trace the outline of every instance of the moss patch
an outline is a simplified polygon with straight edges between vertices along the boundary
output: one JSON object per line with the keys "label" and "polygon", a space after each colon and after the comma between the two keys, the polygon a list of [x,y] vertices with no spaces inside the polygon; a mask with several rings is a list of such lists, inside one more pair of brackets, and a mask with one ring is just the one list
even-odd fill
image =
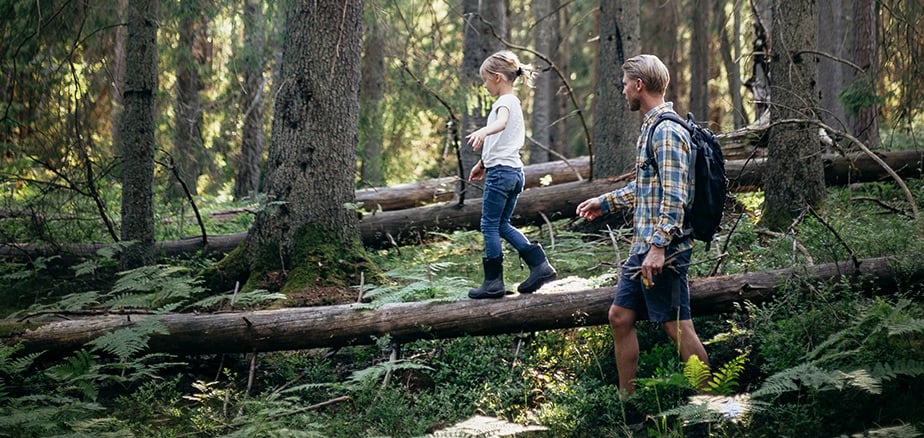
{"label": "moss patch", "polygon": [[305,225],[296,235],[294,250],[287,254],[281,254],[279,245],[274,242],[262,245],[255,253],[250,275],[243,290],[263,289],[281,292],[291,297],[296,305],[335,304],[354,301],[355,297],[351,290],[351,286],[360,284],[364,277],[367,281],[381,276],[381,272],[371,261],[358,239],[351,242],[343,242],[331,236],[337,236],[316,225]]}

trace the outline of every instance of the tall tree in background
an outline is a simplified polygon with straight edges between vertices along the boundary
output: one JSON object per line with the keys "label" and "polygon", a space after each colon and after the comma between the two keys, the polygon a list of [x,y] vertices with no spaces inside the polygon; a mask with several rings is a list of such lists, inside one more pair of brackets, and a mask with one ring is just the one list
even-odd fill
{"label": "tall tree in background", "polygon": [[[531,138],[528,162],[533,163],[548,162],[553,156],[549,150],[555,150],[557,143],[565,140],[558,136],[558,122],[560,105],[556,98],[558,89],[561,84],[555,72],[548,71],[540,74],[536,80],[531,115]],[[533,0],[531,4],[535,21],[533,30],[535,50],[554,62],[557,58],[561,37],[559,31],[560,22],[559,17],[559,0]],[[539,69],[544,69],[550,67],[544,62],[537,60],[534,66]]]}
{"label": "tall tree in background", "polygon": [[[708,96],[710,69],[710,44],[712,40],[709,30],[710,2],[716,0],[692,0],[692,10],[697,12],[689,15],[691,20],[690,59],[690,89],[687,110],[695,114],[699,120],[708,120],[709,112],[709,103]],[[672,72],[672,76],[679,76],[679,72]]]}
{"label": "tall tree in background", "polygon": [[[192,196],[198,194],[198,180],[206,154],[202,134],[202,112],[200,94],[202,87],[201,69],[206,63],[208,56],[206,37],[208,21],[197,0],[184,0],[179,3],[179,43],[176,48],[177,52],[176,77],[176,97],[174,103],[174,124],[173,155],[179,179]],[[184,198],[183,190],[176,181],[173,192],[175,197]]]}
{"label": "tall tree in background", "polygon": [[247,197],[255,198],[260,186],[260,168],[264,147],[264,124],[263,115],[264,93],[264,75],[266,38],[262,0],[245,0],[243,15],[244,28],[243,61],[243,96],[242,100],[244,111],[241,138],[241,151],[237,161],[237,174],[235,180],[233,196],[237,200]]}
{"label": "tall tree in background", "polygon": [[734,129],[742,128],[748,124],[748,118],[742,95],[742,82],[740,69],[737,60],[741,57],[740,40],[740,9],[736,2],[733,6],[730,28],[734,31],[731,39],[728,34],[728,18],[725,11],[726,1],[715,1],[714,19],[718,32],[720,54],[725,70],[732,107]]}
{"label": "tall tree in background", "polygon": [[622,65],[625,60],[640,53],[639,0],[614,1],[601,0],[599,18],[599,51],[597,69],[597,81],[595,86],[593,130],[593,167],[592,172],[594,177],[603,177],[621,174],[631,170],[635,164],[636,148],[640,115],[630,111],[623,96]]}
{"label": "tall tree in background", "polygon": [[754,105],[755,119],[759,120],[765,117],[770,117],[768,112],[771,96],[770,81],[769,77],[771,37],[774,23],[773,17],[774,13],[771,8],[772,0],[752,0],[753,11],[752,16],[752,26],[754,37],[752,44],[751,71],[751,77],[745,81],[745,87],[751,92]]}
{"label": "tall tree in background", "polygon": [[[770,110],[771,123],[782,120],[797,119],[814,120],[817,100],[817,56],[811,53],[815,48],[815,0],[774,0],[771,55],[774,61],[771,65],[772,103]],[[819,140],[816,125],[809,123],[788,124],[774,126],[769,133],[768,155],[764,187],[765,200],[761,224],[772,230],[784,230],[807,208],[815,205],[822,200],[825,190]]]}
{"label": "tall tree in background", "polygon": [[818,2],[817,27],[817,49],[828,56],[821,57],[818,64],[819,112],[819,119],[827,125],[846,132],[850,132],[850,124],[846,108],[838,96],[847,88],[855,70],[846,62],[852,60],[852,41],[856,36],[856,30],[854,26],[853,5],[856,0],[831,0]]}
{"label": "tall tree in background", "polygon": [[[463,90],[468,90],[466,106],[463,113],[460,133],[463,137],[485,125],[491,105],[489,94],[482,87],[483,81],[479,73],[480,67],[484,60],[496,51],[504,49],[504,45],[493,33],[503,37],[507,34],[506,0],[463,0],[463,55],[460,84]],[[479,198],[482,192],[479,186],[471,185],[466,182],[471,169],[480,158],[481,151],[477,152],[463,142],[460,153],[460,183],[458,187],[460,200]]]}
{"label": "tall tree in background", "polygon": [[360,116],[359,127],[360,175],[362,184],[374,187],[383,186],[385,182],[383,148],[384,134],[383,119],[381,111],[381,102],[384,96],[385,76],[385,63],[384,58],[385,44],[374,6],[367,4],[365,15],[366,30],[364,34],[363,51],[361,70],[362,80],[360,84]]}
{"label": "tall tree in background", "polygon": [[126,48],[126,81],[123,94],[124,110],[120,132],[123,142],[121,225],[121,240],[135,243],[123,251],[120,261],[122,269],[129,269],[154,263],[154,221],[153,188],[155,138],[155,94],[157,90],[157,65],[158,55],[157,46],[158,0],[129,0],[129,7]]}
{"label": "tall tree in background", "polygon": [[855,0],[856,33],[854,37],[854,63],[864,70],[854,74],[854,87],[860,91],[850,102],[853,118],[852,134],[860,141],[873,148],[878,148],[880,143],[879,134],[877,96],[875,89],[875,79],[879,75],[878,44],[876,0]]}
{"label": "tall tree in background", "polygon": [[359,235],[357,213],[347,207],[354,200],[355,155],[359,113],[358,93],[362,52],[363,1],[359,0],[320,0],[313,2],[293,2],[287,13],[281,71],[281,81],[275,103],[265,187],[271,206],[258,213],[246,239],[236,251],[228,256],[217,270],[231,276],[218,284],[227,286],[227,280],[249,279],[245,289],[269,288],[291,293],[317,284],[358,285],[359,273],[353,268],[364,260]]}

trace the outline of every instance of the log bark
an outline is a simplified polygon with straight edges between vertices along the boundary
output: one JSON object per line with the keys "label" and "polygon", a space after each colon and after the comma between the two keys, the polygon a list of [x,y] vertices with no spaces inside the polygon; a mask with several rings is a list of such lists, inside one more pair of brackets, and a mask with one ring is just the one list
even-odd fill
{"label": "log bark", "polygon": [[[359,225],[363,243],[370,248],[378,248],[415,243],[425,238],[427,232],[461,229],[478,229],[482,202],[474,199],[461,206],[454,203],[435,204],[416,208],[379,212],[363,217]],[[628,181],[630,174],[622,177],[572,182],[532,188],[523,192],[511,222],[517,226],[544,223],[543,215],[549,220],[573,218],[577,203],[622,186]],[[865,153],[846,157],[827,155],[823,158],[825,166],[825,182],[829,186],[861,182],[888,180],[890,176]],[[69,255],[81,258],[90,256],[108,244],[91,243],[62,245],[34,244],[8,244],[0,246],[0,257],[26,259],[39,256]],[[223,253],[234,249],[245,237],[246,233],[209,236],[209,245],[204,248],[199,237],[158,243],[156,248],[159,255],[170,257],[201,250],[208,252]],[[728,161],[726,167],[733,191],[754,190],[762,185],[764,158]],[[924,159],[924,151],[898,151],[879,154],[881,158],[903,178],[920,178]]]}
{"label": "log bark", "polygon": [[[419,302],[388,304],[376,308],[366,304],[358,304],[211,314],[113,315],[52,322],[17,333],[8,326],[2,339],[8,345],[23,343],[24,353],[43,351],[55,356],[81,348],[88,342],[110,332],[137,324],[148,318],[158,318],[169,333],[150,335],[149,352],[185,354],[238,353],[370,344],[386,334],[398,342],[426,339],[492,335],[605,324],[614,288],[568,290],[567,280],[550,284],[540,293],[510,296],[497,300],[463,300],[444,302]],[[691,305],[697,315],[735,312],[743,302],[758,304],[772,299],[775,287],[783,281],[799,277],[806,288],[821,283],[838,281],[845,276],[858,287],[871,292],[887,293],[924,280],[924,263],[899,259],[885,257],[859,260],[859,266],[849,262],[800,267],[691,280]]]}

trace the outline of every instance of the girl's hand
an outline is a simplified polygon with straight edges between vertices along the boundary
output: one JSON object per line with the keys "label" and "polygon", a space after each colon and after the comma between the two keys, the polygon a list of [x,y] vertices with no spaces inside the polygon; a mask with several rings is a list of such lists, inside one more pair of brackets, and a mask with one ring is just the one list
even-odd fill
{"label": "girl's hand", "polygon": [[485,128],[482,128],[472,133],[465,137],[468,144],[472,145],[474,151],[479,151],[482,146],[487,135]]}
{"label": "girl's hand", "polygon": [[485,173],[485,169],[482,164],[477,164],[473,166],[470,172],[469,181],[483,180]]}
{"label": "girl's hand", "polygon": [[587,220],[593,220],[602,215],[602,211],[599,198],[594,197],[586,200],[577,206],[576,211],[577,215]]}

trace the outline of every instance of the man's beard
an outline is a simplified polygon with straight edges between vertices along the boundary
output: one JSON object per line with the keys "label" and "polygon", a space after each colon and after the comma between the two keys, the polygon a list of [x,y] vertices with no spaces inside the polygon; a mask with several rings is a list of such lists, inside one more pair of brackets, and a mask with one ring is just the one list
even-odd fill
{"label": "man's beard", "polygon": [[629,98],[628,101],[628,106],[631,112],[632,111],[639,111],[641,107],[641,104],[640,99],[634,98],[636,99]]}

